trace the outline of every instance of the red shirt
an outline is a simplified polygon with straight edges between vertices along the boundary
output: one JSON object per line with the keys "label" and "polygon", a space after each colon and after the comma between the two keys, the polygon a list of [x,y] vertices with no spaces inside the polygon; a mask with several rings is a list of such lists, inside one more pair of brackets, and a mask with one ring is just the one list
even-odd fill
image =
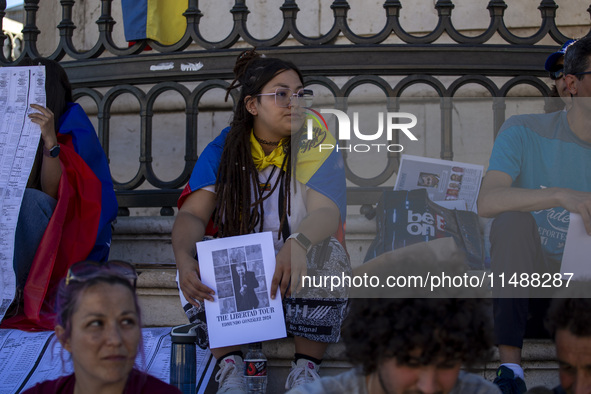
{"label": "red shirt", "polygon": [[[133,369],[126,384],[123,394],[181,394],[179,389],[164,382],[148,374]],[[37,384],[33,387],[23,392],[23,394],[49,394],[53,393],[66,394],[73,394],[76,380],[74,374],[63,376],[57,379],[49,381],[45,381]]]}

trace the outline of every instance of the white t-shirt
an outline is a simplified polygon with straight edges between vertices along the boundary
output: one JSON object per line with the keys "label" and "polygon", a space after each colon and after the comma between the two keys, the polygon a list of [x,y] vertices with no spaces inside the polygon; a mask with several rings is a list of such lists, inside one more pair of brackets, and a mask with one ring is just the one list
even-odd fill
{"label": "white t-shirt", "polygon": [[[264,219],[262,232],[271,231],[273,235],[275,254],[280,250],[284,243],[282,236],[277,236],[280,232],[280,228],[279,206],[278,207],[280,184],[274,191],[271,196],[263,201]],[[296,231],[306,214],[306,196],[308,187],[292,178],[290,185],[291,193],[291,214],[287,217],[291,234]],[[272,165],[270,165],[259,172],[259,183],[262,184],[268,183],[269,187],[267,189],[270,191],[278,180],[280,172],[278,168]],[[215,184],[202,188],[211,192],[215,193]],[[253,191],[251,202],[256,198]]]}

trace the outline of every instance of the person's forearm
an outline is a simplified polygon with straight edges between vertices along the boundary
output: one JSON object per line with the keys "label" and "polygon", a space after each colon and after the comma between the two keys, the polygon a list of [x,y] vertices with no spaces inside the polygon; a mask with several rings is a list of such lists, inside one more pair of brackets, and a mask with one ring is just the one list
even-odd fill
{"label": "person's forearm", "polygon": [[302,221],[295,232],[302,233],[314,244],[318,243],[337,232],[338,228],[340,215],[338,209],[330,207],[322,207],[308,213]]}
{"label": "person's forearm", "polygon": [[196,251],[196,242],[201,241],[205,233],[205,224],[197,217],[189,213],[183,211],[179,211],[173,226],[171,239],[173,250],[177,264],[185,258],[187,257],[194,258]]}
{"label": "person's forearm", "polygon": [[[52,111],[45,107],[37,104],[31,104],[31,108],[35,110],[28,115],[32,122],[39,125],[41,133],[41,144],[44,149],[49,150],[58,145],[57,135],[54,123],[54,115]],[[49,157],[44,153],[42,156],[40,181],[42,191],[57,200],[60,179],[62,174],[62,170],[59,157]]]}
{"label": "person's forearm", "polygon": [[60,179],[62,174],[62,170],[60,161],[59,156],[54,158],[45,156],[42,156],[41,174],[40,178],[41,186],[42,191],[53,198],[57,200]]}
{"label": "person's forearm", "polygon": [[564,192],[564,189],[556,188],[532,189],[528,189],[512,187],[495,187],[497,188],[482,189],[478,199],[478,214],[483,217],[494,217],[501,213],[509,211],[518,211],[527,212],[560,206],[560,193]]}
{"label": "person's forearm", "polygon": [[[200,280],[198,263],[195,258],[196,246],[196,242],[201,240],[205,232],[205,225],[203,217],[184,210],[180,210],[175,221],[172,232],[172,244],[179,277],[179,286],[183,295],[188,302],[199,308],[204,299],[212,301],[215,293],[212,289],[204,285]],[[187,200],[185,204],[190,203]],[[196,199],[191,202],[195,203]]]}

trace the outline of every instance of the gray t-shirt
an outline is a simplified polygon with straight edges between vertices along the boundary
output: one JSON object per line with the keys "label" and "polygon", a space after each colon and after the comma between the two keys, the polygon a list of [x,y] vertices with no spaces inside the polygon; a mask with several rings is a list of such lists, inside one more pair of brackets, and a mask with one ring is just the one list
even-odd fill
{"label": "gray t-shirt", "polygon": [[[335,376],[328,376],[307,384],[295,388],[289,391],[288,394],[368,394],[365,382],[365,376],[359,369],[355,368]],[[461,371],[457,382],[450,394],[497,394],[501,393],[500,389],[492,383],[477,375]]]}

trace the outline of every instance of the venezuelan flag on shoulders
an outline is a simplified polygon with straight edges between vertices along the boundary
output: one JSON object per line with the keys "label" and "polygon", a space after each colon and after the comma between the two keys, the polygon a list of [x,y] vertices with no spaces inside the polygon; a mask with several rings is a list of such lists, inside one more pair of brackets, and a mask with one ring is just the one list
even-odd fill
{"label": "venezuelan flag on shoulders", "polygon": [[122,0],[122,7],[125,38],[127,42],[149,39],[156,41],[164,45],[172,45],[179,41],[183,36],[186,30],[187,25],[185,16],[182,15],[188,9],[188,0]]}
{"label": "venezuelan flag on shoulders", "polygon": [[[325,122],[318,122],[314,113],[308,112],[306,117],[314,120],[313,130],[314,134],[312,139],[308,140],[305,131],[300,137],[295,146],[297,154],[295,173],[297,180],[331,199],[338,207],[342,218],[346,218],[346,179],[344,162],[341,154],[334,149],[320,149],[320,144],[330,144],[334,146],[337,141],[327,128]],[[177,204],[180,209],[189,194],[206,186],[215,185],[218,169],[226,137],[231,128],[227,127],[205,148],[195,166],[189,181],[182,193]]]}
{"label": "venezuelan flag on shoulders", "polygon": [[107,261],[111,243],[111,224],[116,217],[118,207],[107,159],[91,122],[79,104],[70,103],[67,110],[60,119],[57,136],[60,147],[59,159],[62,167],[62,174],[59,185],[57,204],[38,247],[23,292],[24,306],[14,316],[3,319],[0,328],[16,328],[29,331],[53,330],[56,322],[55,315],[55,301],[60,280],[65,277],[70,266],[79,261],[86,260]]}
{"label": "venezuelan flag on shoulders", "polygon": [[331,199],[338,206],[343,222],[346,215],[346,179],[344,162],[340,153],[335,149],[321,149],[321,144],[336,146],[336,140],[329,130],[326,124],[316,111],[307,108],[304,129],[311,119],[313,134],[312,139],[308,139],[305,130],[300,136],[297,148],[297,154],[295,174],[298,181]]}
{"label": "venezuelan flag on shoulders", "polygon": [[[310,118],[313,123],[313,138],[308,140],[305,130],[300,136],[299,140],[291,142],[298,145],[292,147],[297,153],[295,173],[296,179],[301,183],[331,199],[339,209],[340,215],[340,226],[335,236],[345,247],[345,220],[347,211],[346,198],[346,178],[344,161],[340,152],[335,149],[320,149],[321,144],[336,145],[336,141],[321,116],[313,110],[307,110],[304,128]],[[189,181],[182,193],[177,204],[179,209],[191,193],[206,186],[215,185],[217,174],[226,138],[230,128],[228,127],[206,147],[200,156],[194,168]],[[214,235],[216,230],[210,220],[206,230],[206,235]]]}

